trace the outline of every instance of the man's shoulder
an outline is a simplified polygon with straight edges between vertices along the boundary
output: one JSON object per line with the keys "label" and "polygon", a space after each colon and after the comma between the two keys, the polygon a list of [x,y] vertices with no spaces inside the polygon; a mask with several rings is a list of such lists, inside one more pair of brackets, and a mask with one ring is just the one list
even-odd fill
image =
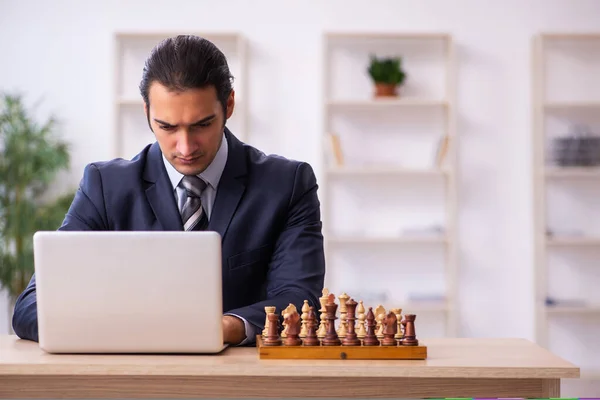
{"label": "man's shoulder", "polygon": [[275,176],[280,177],[288,175],[294,175],[301,169],[309,171],[312,173],[312,168],[308,162],[286,157],[276,154],[268,154],[250,145],[245,145],[246,152],[250,173],[254,172],[264,176]]}
{"label": "man's shoulder", "polygon": [[140,177],[144,170],[147,158],[147,153],[150,147],[150,144],[139,153],[132,158],[131,159],[117,158],[95,161],[88,164],[85,169],[88,171],[93,169],[99,172],[103,179],[125,179],[128,177]]}

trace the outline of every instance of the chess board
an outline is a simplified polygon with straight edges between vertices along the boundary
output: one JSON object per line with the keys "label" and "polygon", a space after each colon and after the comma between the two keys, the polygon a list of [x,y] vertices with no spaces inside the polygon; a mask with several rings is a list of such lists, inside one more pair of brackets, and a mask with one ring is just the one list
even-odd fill
{"label": "chess board", "polygon": [[287,346],[283,344],[278,346],[264,346],[262,336],[258,335],[256,343],[258,351],[259,359],[308,359],[351,360],[424,360],[427,358],[427,348],[425,345],[411,346],[385,346],[381,345],[375,346],[345,346],[341,345],[337,346],[306,346],[302,345],[296,346]]}
{"label": "chess board", "polygon": [[427,358],[427,347],[417,339],[415,327],[416,314],[402,314],[402,309],[394,308],[386,312],[382,305],[366,308],[362,301],[357,302],[344,293],[340,295],[339,309],[334,295],[325,288],[320,299],[321,306],[319,320],[312,306],[305,299],[301,315],[293,303],[280,312],[284,324],[280,327],[280,316],[274,306],[265,307],[266,318],[264,331],[256,337],[256,345],[260,359],[370,359],[423,360]]}

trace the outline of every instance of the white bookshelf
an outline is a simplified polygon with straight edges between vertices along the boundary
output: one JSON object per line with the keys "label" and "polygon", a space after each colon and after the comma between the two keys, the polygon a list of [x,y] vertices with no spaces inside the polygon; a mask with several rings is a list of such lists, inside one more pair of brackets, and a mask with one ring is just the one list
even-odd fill
{"label": "white bookshelf", "polygon": [[574,124],[585,124],[589,136],[600,137],[600,55],[600,32],[596,34],[566,33],[543,33],[536,36],[533,43],[532,81],[533,107],[534,189],[535,267],[535,316],[536,338],[539,344],[581,367],[583,379],[600,380],[600,362],[596,356],[600,351],[600,295],[598,288],[600,284],[600,226],[597,222],[600,209],[600,165],[581,166],[557,161],[553,146],[557,139],[571,135]]}
{"label": "white bookshelf", "polygon": [[[337,296],[343,292],[375,309],[380,303],[388,310],[394,307],[402,308],[404,313],[417,313],[417,336],[456,336],[457,246],[456,214],[458,197],[456,179],[457,163],[455,121],[455,63],[452,37],[444,33],[344,32],[327,32],[323,38],[323,172],[320,181],[327,267],[326,287]],[[367,71],[370,53],[380,56],[401,56],[408,77],[396,98],[374,98],[372,83]],[[437,148],[443,138],[450,138],[449,149],[441,165],[436,159]],[[338,138],[344,162],[338,162],[332,152],[331,134]]]}
{"label": "white bookshelf", "polygon": [[113,157],[122,157],[128,159],[136,155],[144,146],[155,141],[154,135],[148,126],[143,107],[143,100],[139,91],[139,84],[141,80],[145,60],[149,56],[151,51],[161,40],[181,34],[194,34],[208,39],[221,49],[227,58],[230,69],[234,78],[233,86],[236,94],[236,103],[234,112],[227,125],[237,137],[243,141],[248,140],[247,129],[247,47],[244,37],[236,32],[155,32],[117,32],[114,36],[115,85],[114,90],[114,131],[112,153]]}

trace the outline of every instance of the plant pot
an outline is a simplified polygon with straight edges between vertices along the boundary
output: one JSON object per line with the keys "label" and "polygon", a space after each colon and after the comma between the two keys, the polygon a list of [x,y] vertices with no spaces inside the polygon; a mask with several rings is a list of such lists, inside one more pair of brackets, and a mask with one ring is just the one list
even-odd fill
{"label": "plant pot", "polygon": [[375,96],[378,97],[394,97],[398,95],[397,92],[397,85],[393,84],[381,83],[375,83]]}

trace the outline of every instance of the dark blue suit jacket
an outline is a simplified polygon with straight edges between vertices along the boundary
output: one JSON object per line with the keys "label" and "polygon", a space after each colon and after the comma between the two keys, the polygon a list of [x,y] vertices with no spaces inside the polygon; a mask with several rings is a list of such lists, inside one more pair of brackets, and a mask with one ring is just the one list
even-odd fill
{"label": "dark blue suit jacket", "polygon": [[[278,313],[292,302],[300,310],[306,298],[316,311],[321,307],[318,300],[324,284],[325,263],[316,177],[309,164],[267,155],[241,142],[226,129],[229,150],[228,159],[219,184],[208,229],[220,233],[222,240],[223,311],[239,315],[259,329],[263,329],[265,321],[265,306],[276,305]],[[90,164],[85,168],[82,181],[60,230],[71,231],[94,230],[115,230],[138,231],[158,230],[177,231],[184,229],[158,143],[148,146],[132,160],[115,160]],[[13,319],[13,329],[20,338],[38,341],[38,331],[36,305],[36,284],[34,275],[25,291],[17,299]]]}

